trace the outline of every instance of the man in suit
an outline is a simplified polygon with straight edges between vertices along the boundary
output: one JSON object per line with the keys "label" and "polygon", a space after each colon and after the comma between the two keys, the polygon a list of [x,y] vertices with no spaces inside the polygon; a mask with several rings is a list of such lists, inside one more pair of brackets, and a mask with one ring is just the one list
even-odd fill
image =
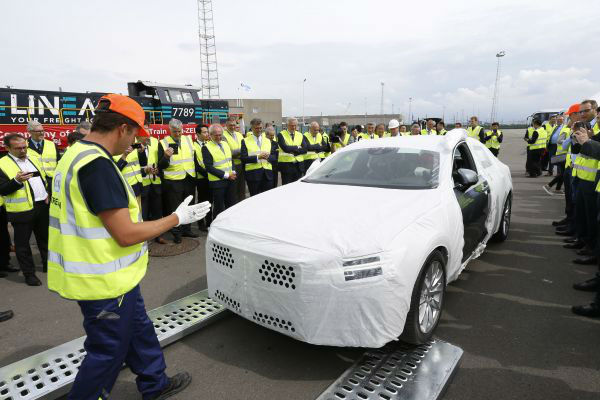
{"label": "man in suit", "polygon": [[42,124],[35,120],[30,120],[27,126],[27,130],[30,135],[30,137],[27,142],[28,145],[27,154],[29,158],[34,159],[39,162],[41,167],[44,171],[48,182],[48,186],[51,191],[52,187],[52,180],[57,163],[60,158],[60,155],[55,144],[52,140],[45,139],[45,132]]}
{"label": "man in suit", "polygon": [[273,188],[273,179],[272,162],[276,160],[277,156],[274,144],[266,136],[262,131],[262,120],[255,118],[250,121],[252,133],[242,141],[241,150],[241,159],[244,164],[245,170],[245,176],[250,196],[253,196]]}
{"label": "man in suit", "polygon": [[301,133],[297,131],[298,121],[296,118],[288,118],[287,123],[287,129],[280,132],[277,137],[279,149],[278,162],[278,168],[281,174],[282,184],[283,185],[296,181],[304,174],[304,159],[303,155],[307,153],[306,146],[306,141]]}
{"label": "man in suit", "polygon": [[209,127],[209,133],[211,140],[205,143],[201,150],[203,163],[208,176],[212,202],[212,209],[211,222],[223,211],[235,204],[235,192],[236,188],[235,183],[237,176],[233,168],[232,156],[232,152],[229,146],[223,139],[223,129],[219,124],[214,124]]}
{"label": "man in suit", "polygon": [[28,157],[27,142],[23,137],[17,134],[11,134],[4,137],[4,144],[10,153],[0,160],[0,196],[3,196],[6,204],[7,218],[14,228],[14,237],[17,259],[25,279],[25,283],[30,286],[40,286],[41,282],[35,274],[35,267],[29,241],[33,232],[41,255],[43,273],[47,270],[49,216],[48,195],[46,177],[44,170],[36,159]]}

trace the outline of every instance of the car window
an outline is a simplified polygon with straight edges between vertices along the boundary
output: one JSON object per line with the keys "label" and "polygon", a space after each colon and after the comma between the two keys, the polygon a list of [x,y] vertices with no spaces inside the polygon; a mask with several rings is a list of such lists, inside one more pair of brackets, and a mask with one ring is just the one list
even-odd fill
{"label": "car window", "polygon": [[453,160],[452,177],[456,182],[456,176],[458,169],[464,168],[465,169],[470,169],[477,172],[477,169],[473,158],[467,144],[463,142],[463,143],[458,144],[454,151]]}
{"label": "car window", "polygon": [[356,149],[334,153],[331,159],[321,166],[303,181],[310,183],[318,183],[405,189],[429,189],[437,187],[439,183],[439,170],[440,156],[438,152],[408,148],[386,147]]}
{"label": "car window", "polygon": [[473,145],[473,152],[477,159],[480,163],[482,167],[487,169],[488,168],[492,167],[492,162],[490,158],[491,154],[483,146],[479,146],[475,145],[474,147]]}

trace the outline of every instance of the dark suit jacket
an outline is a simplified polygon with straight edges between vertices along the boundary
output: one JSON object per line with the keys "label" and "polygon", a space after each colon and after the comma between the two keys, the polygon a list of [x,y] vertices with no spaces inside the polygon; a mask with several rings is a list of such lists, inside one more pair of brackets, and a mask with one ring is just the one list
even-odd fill
{"label": "dark suit jacket", "polygon": [[[7,175],[0,169],[0,196],[6,196],[13,193],[19,189],[23,188],[24,184],[29,185],[27,181],[23,183],[19,183],[14,179],[9,179]],[[27,223],[32,221],[34,216],[33,210],[24,212],[16,213],[7,212],[7,218],[9,222],[20,223]],[[33,191],[30,186],[30,190],[33,196]],[[5,157],[9,157],[7,154]],[[47,192],[48,190],[47,186],[46,188]]]}
{"label": "dark suit jacket", "polygon": [[[259,181],[263,179],[272,180],[274,179],[273,175],[273,171],[262,168],[254,170],[244,172],[246,181]],[[258,163],[258,156],[249,156],[247,147],[244,140],[242,141],[241,150],[241,159],[243,164]],[[277,144],[272,142],[271,143],[271,149],[270,154],[267,160],[273,166],[273,162],[277,161]],[[269,140],[271,139],[263,138],[263,140]]]}
{"label": "dark suit jacket", "polygon": [[[306,154],[307,150],[308,141],[304,135],[301,146],[291,146],[286,144],[283,136],[280,132],[278,135],[278,146],[283,152],[298,155]],[[304,171],[304,166],[303,162],[278,162],[278,169],[283,173],[293,172],[294,173],[297,171],[295,170]]]}
{"label": "dark suit jacket", "polygon": [[214,160],[211,153],[206,146],[202,146],[202,152],[203,162],[205,167],[205,171],[222,179],[215,181],[209,181],[209,187],[214,188],[223,188],[228,186],[229,180],[224,178],[225,172],[214,167]]}

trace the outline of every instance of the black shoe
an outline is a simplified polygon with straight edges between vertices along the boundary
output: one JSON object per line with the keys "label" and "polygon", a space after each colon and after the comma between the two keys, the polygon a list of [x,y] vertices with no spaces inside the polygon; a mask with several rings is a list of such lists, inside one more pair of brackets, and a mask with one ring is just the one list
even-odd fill
{"label": "black shoe", "polygon": [[586,281],[574,284],[573,287],[576,290],[584,291],[589,292],[593,292],[597,291],[600,287],[600,278],[596,277],[593,278]]}
{"label": "black shoe", "polygon": [[564,230],[556,230],[556,235],[563,236],[572,236],[576,233],[574,231]]}
{"label": "black shoe", "polygon": [[8,311],[4,311],[0,312],[0,322],[2,322],[6,321],[10,319],[14,316],[14,314],[12,310],[6,310]]}
{"label": "black shoe", "polygon": [[584,248],[585,247],[585,243],[583,241],[579,241],[579,240],[572,243],[569,243],[562,246],[567,249],[572,249],[579,250]]}
{"label": "black shoe", "polygon": [[597,304],[593,303],[589,304],[591,305],[574,306],[572,307],[572,311],[573,313],[581,316],[590,317],[600,317],[600,308]]}
{"label": "black shoe", "polygon": [[7,273],[1,270],[0,271],[0,278],[5,278],[9,275]]}
{"label": "black shoe", "polygon": [[576,237],[570,237],[572,238],[563,239],[563,242],[566,243],[570,244],[571,243],[575,243],[579,241]]}
{"label": "black shoe", "polygon": [[168,386],[155,396],[157,397],[150,398],[153,400],[161,400],[166,399],[182,391],[190,384],[192,379],[190,374],[186,372],[182,372],[177,374],[170,378],[168,378]]}
{"label": "black shoe", "polygon": [[18,268],[14,267],[10,264],[5,265],[7,266],[1,267],[0,266],[0,271],[8,272],[10,273],[14,272],[18,272],[21,270]]}
{"label": "black shoe", "polygon": [[183,243],[182,242],[182,240],[181,236],[175,236],[173,242],[177,244]]}
{"label": "black shoe", "polygon": [[578,258],[574,260],[573,259],[573,263],[581,265],[593,265],[597,264],[597,258],[594,256],[590,256],[586,257]]}
{"label": "black shoe", "polygon": [[561,225],[565,225],[568,221],[566,217],[559,221],[554,221],[552,222],[552,226],[556,226],[554,227]]}
{"label": "black shoe", "polygon": [[593,256],[595,255],[595,251],[588,248],[584,248],[577,251],[576,250],[576,255],[583,256]]}
{"label": "black shoe", "polygon": [[182,235],[184,237],[194,238],[198,238],[199,236],[199,235],[190,231],[188,232],[183,232]]}
{"label": "black shoe", "polygon": [[29,275],[25,276],[25,283],[29,286],[41,286],[42,284],[42,283],[36,275],[32,274],[33,275]]}

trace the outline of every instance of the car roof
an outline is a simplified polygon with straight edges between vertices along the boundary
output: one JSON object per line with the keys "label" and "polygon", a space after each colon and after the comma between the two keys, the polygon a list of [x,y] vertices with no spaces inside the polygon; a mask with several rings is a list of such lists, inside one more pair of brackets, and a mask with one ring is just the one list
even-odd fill
{"label": "car roof", "polygon": [[441,153],[451,153],[458,142],[467,140],[467,136],[466,129],[460,129],[453,129],[443,136],[431,135],[423,135],[405,136],[389,137],[373,140],[361,140],[341,150],[343,151],[348,150],[348,151],[363,148],[393,147],[402,148],[410,148],[434,151]]}

